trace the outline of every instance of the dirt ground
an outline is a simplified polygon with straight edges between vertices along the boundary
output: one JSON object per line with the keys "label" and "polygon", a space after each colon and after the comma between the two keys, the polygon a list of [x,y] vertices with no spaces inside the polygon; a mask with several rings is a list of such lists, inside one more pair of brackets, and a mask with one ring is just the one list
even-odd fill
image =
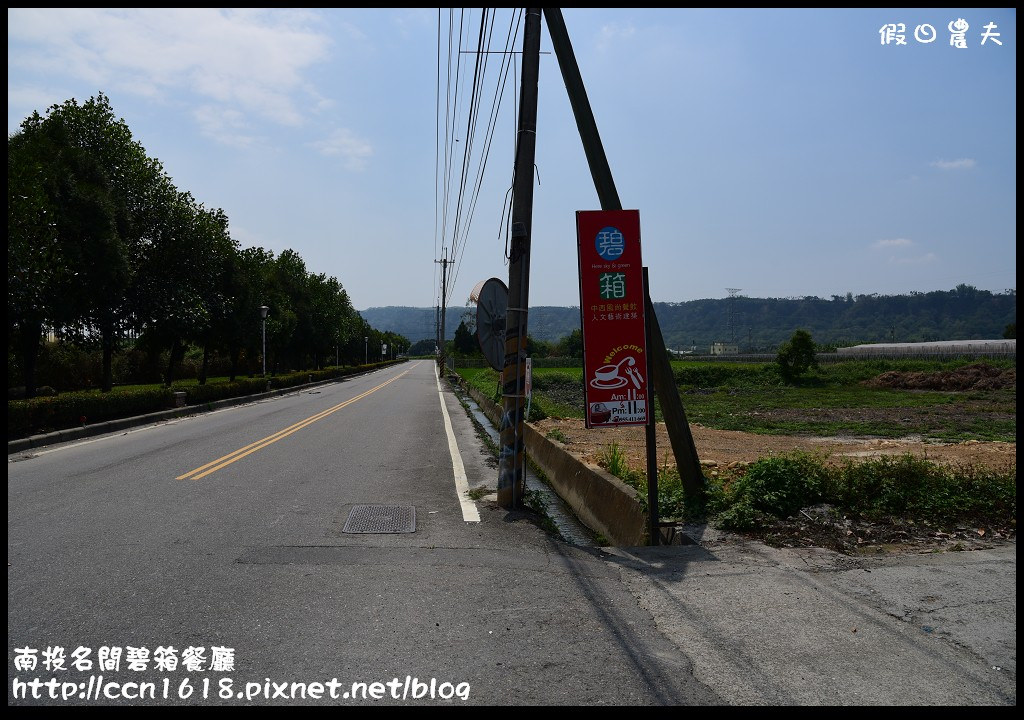
{"label": "dirt ground", "polygon": [[[1015,467],[1016,443],[969,441],[957,443],[939,443],[907,436],[899,440],[857,437],[812,437],[752,434],[738,431],[714,430],[691,423],[691,429],[699,458],[711,475],[718,468],[753,462],[762,457],[797,450],[822,453],[830,460],[838,462],[847,459],[910,454],[939,463],[971,465],[997,469]],[[948,371],[914,372],[891,371],[864,383],[868,387],[911,390],[977,391],[1012,389],[1016,386],[1016,368],[999,368],[986,363],[975,363]],[[631,467],[646,469],[646,450],[644,430],[638,427],[586,430],[582,420],[558,419],[551,418],[537,423],[545,434],[555,431],[566,439],[570,451],[590,462],[596,463],[603,449],[615,442],[626,454]],[[840,409],[782,409],[761,414],[780,421],[813,418],[819,421],[845,421],[863,423],[892,421],[891,411],[868,408],[844,408]],[[973,409],[969,402],[929,410],[951,421],[970,419]],[[663,424],[658,427],[657,443],[659,465],[671,456],[667,432]]]}
{"label": "dirt ground", "polygon": [[[691,423],[691,430],[699,459],[709,474],[720,468],[753,462],[762,457],[798,450],[820,453],[837,462],[847,458],[868,458],[881,456],[910,454],[939,463],[954,465],[973,465],[997,469],[1014,468],[1016,461],[1016,443],[972,441],[956,443],[940,443],[909,438],[899,440],[849,437],[814,437],[754,434],[736,431],[710,429]],[[567,450],[587,461],[596,464],[605,448],[614,442],[624,451],[632,468],[646,469],[646,449],[644,427],[629,427],[587,430],[582,420],[555,418],[548,418],[533,424],[546,435],[566,438]],[[671,448],[665,424],[659,424],[657,435],[658,459],[659,465],[671,460]]]}
{"label": "dirt ground", "polygon": [[[691,422],[691,433],[706,478],[730,473],[762,458],[794,451],[815,453],[834,464],[880,457],[911,455],[943,465],[981,468],[1002,471],[1016,468],[1016,443],[972,440],[952,443],[907,436],[899,439],[855,436],[768,435],[708,428]],[[897,517],[879,523],[847,516],[831,507],[823,505],[804,509],[794,517],[778,521],[750,535],[775,546],[823,546],[845,553],[868,552],[933,552],[937,550],[968,550],[1016,540],[1015,517],[1001,527],[933,527]],[[548,418],[534,424],[544,435],[564,443],[567,451],[598,466],[604,450],[615,443],[625,455],[630,468],[646,471],[646,444],[643,426],[587,430],[582,419]],[[968,391],[976,392],[1014,390],[1016,385],[1016,368],[998,368],[985,363],[976,363],[949,371],[931,372],[887,372],[864,384],[872,387],[917,390]],[[779,421],[802,419],[884,425],[893,421],[892,410],[871,408],[781,409],[761,413]],[[936,418],[955,425],[977,420],[975,402],[968,397],[964,402],[926,410]],[[659,466],[675,463],[666,427],[661,423],[657,429],[657,458]],[[984,401],[981,408],[990,417],[1003,421],[1004,415],[993,414]]]}
{"label": "dirt ground", "polygon": [[[716,477],[721,470],[737,468],[764,457],[796,450],[823,453],[829,461],[909,454],[947,465],[972,465],[1001,470],[1016,467],[1016,443],[969,441],[958,443],[940,443],[906,439],[776,436],[712,429],[690,424],[695,446],[706,476]],[[928,527],[897,519],[882,523],[848,517],[827,506],[804,509],[797,517],[778,521],[746,536],[780,547],[825,547],[845,554],[866,553],[911,553],[981,549],[1016,541],[1015,524],[1004,527]],[[615,442],[625,453],[631,468],[646,470],[646,452],[644,427],[630,427],[586,430],[582,420],[548,418],[534,424],[545,434],[564,441],[568,451],[590,463],[597,464],[604,449]],[[667,429],[660,423],[657,435],[658,465],[673,462]]]}

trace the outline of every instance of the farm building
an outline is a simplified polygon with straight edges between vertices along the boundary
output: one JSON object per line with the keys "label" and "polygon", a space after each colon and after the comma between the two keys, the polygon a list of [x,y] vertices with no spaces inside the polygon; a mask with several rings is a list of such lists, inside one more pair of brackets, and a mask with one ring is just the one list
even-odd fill
{"label": "farm building", "polygon": [[838,348],[837,353],[840,357],[899,356],[1004,356],[1015,357],[1015,339],[995,339],[991,340],[968,340],[907,343],[889,343],[867,344]]}

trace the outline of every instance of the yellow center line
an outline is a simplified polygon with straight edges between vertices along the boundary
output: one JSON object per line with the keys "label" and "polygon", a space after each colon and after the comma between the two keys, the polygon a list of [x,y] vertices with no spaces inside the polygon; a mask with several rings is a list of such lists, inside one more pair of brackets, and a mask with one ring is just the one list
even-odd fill
{"label": "yellow center line", "polygon": [[345,407],[358,401],[379,390],[398,379],[417,367],[418,363],[407,370],[377,386],[361,394],[307,418],[262,439],[254,442],[175,478],[179,480],[187,479],[198,480],[286,437]]}

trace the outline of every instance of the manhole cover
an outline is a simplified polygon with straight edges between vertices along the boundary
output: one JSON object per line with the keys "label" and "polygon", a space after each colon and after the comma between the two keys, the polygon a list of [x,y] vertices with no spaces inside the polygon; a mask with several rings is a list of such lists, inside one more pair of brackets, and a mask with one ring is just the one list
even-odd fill
{"label": "manhole cover", "polygon": [[416,520],[414,507],[410,506],[378,505],[357,505],[352,508],[342,533],[358,534],[362,533],[367,534],[410,533],[415,531]]}

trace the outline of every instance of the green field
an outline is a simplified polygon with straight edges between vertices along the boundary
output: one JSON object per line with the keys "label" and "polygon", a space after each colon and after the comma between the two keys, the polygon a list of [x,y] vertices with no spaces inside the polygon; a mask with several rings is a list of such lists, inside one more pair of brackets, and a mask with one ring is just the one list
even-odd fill
{"label": "green field", "polygon": [[[978,440],[1016,441],[1016,387],[991,390],[912,390],[870,386],[864,383],[888,372],[928,374],[950,372],[971,365],[974,361],[852,360],[821,366],[793,385],[784,385],[774,363],[673,362],[673,371],[689,421],[711,428],[770,434],[873,436],[893,438],[913,436],[951,441]],[[583,418],[583,368],[534,368],[533,380],[534,394],[531,417],[534,421],[542,416]],[[483,392],[497,399],[498,372],[490,369],[459,369],[460,376]],[[987,365],[1003,370],[1015,369],[1013,361],[986,361]]]}

